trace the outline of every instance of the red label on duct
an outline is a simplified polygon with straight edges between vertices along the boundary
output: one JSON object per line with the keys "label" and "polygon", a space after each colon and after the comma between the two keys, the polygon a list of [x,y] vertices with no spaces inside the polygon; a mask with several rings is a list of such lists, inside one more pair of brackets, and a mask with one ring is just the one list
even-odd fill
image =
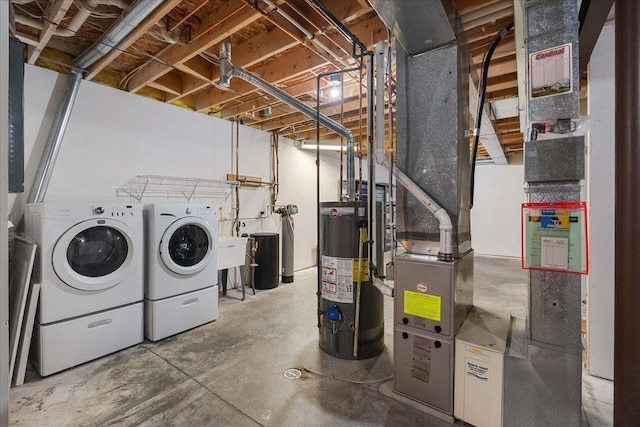
{"label": "red label on duct", "polygon": [[425,283],[419,282],[416,287],[417,291],[425,293],[427,290],[427,286]]}
{"label": "red label on duct", "polygon": [[332,208],[329,213],[330,217],[333,218],[337,218],[339,214],[338,215],[338,210],[334,208]]}

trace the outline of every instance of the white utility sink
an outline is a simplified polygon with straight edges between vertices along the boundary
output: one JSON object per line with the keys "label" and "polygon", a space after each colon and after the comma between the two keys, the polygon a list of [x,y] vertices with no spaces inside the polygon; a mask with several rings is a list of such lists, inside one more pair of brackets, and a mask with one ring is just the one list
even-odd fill
{"label": "white utility sink", "polygon": [[218,242],[217,261],[218,265],[216,269],[221,270],[243,265],[245,264],[245,258],[247,238],[245,237],[222,237],[218,236]]}

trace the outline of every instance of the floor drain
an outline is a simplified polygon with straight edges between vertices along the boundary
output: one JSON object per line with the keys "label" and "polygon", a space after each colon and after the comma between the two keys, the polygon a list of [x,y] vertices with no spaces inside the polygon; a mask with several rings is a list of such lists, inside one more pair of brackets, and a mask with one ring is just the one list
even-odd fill
{"label": "floor drain", "polygon": [[286,379],[293,380],[300,378],[302,374],[302,371],[298,369],[294,368],[290,368],[286,370],[285,370],[283,375]]}

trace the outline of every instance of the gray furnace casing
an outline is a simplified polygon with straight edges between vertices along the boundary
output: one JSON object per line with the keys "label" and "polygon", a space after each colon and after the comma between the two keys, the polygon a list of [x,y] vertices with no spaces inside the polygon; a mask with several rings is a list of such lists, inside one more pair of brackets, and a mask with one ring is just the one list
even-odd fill
{"label": "gray furnace casing", "polygon": [[395,391],[433,407],[449,415],[453,415],[453,392],[454,338],[460,327],[473,305],[473,252],[471,251],[453,262],[443,262],[432,256],[408,254],[396,257],[396,271],[394,305],[394,387]]}

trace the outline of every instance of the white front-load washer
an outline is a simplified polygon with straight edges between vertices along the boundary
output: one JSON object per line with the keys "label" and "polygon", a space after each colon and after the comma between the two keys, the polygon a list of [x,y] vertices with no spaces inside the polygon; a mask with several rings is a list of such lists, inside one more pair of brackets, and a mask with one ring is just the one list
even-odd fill
{"label": "white front-load washer", "polygon": [[26,236],[37,244],[36,260],[32,280],[41,285],[36,326],[34,330],[34,363],[41,375],[45,376],[142,342],[143,338],[143,234],[142,205],[121,203],[61,202],[45,202],[25,205]]}
{"label": "white front-load washer", "polygon": [[217,206],[208,204],[171,204],[165,203],[144,205],[145,249],[145,335],[149,340],[156,341],[215,320],[218,314],[217,257],[217,237],[218,219]]}

